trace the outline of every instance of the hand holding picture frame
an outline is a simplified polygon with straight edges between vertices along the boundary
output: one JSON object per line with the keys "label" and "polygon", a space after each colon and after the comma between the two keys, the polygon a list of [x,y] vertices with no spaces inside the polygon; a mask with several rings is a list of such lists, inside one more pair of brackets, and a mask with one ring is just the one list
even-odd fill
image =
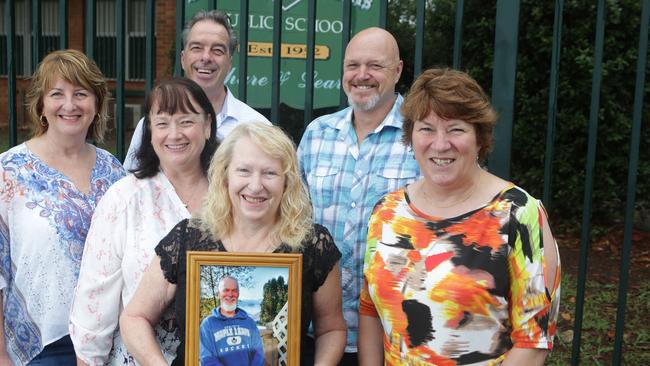
{"label": "hand holding picture frame", "polygon": [[203,252],[189,251],[187,255],[187,300],[185,365],[209,364],[210,360],[218,358],[220,362],[242,365],[298,365],[300,360],[301,285],[302,281],[302,254]]}

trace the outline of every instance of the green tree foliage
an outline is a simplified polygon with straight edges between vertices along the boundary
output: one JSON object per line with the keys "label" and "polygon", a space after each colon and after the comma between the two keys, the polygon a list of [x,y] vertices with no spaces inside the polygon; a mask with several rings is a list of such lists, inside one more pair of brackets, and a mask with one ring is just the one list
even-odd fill
{"label": "green tree foliage", "polygon": [[282,308],[288,299],[288,285],[285,281],[284,277],[278,276],[277,278],[273,278],[263,285],[263,298],[261,304],[260,323],[265,324],[272,321]]}
{"label": "green tree foliage", "polygon": [[[640,2],[628,1],[607,1],[602,82],[598,120],[598,136],[593,201],[593,223],[607,227],[623,218],[626,192],[632,116],[640,26]],[[554,219],[578,230],[582,212],[594,54],[596,11],[595,2],[574,0],[565,2],[558,95],[558,107],[553,179],[554,192],[551,204]],[[543,172],[552,34],[553,3],[524,1],[522,5],[517,82],[517,120],[514,128],[513,153],[513,178],[541,198]],[[637,195],[640,201],[648,198],[650,167],[648,149],[643,149],[642,142]],[[650,141],[650,129],[642,131],[641,141]],[[644,112],[646,124],[650,116],[647,106]]]}
{"label": "green tree foliage", "polygon": [[219,300],[211,297],[207,297],[209,298],[203,298],[200,300],[199,311],[200,311],[199,316],[199,322],[200,322],[212,313],[213,309],[217,308],[219,305]]}
{"label": "green tree foliage", "polygon": [[[608,226],[623,219],[627,182],[629,153],[640,27],[641,3],[635,0],[607,0],[606,5],[606,20],[602,83],[598,121],[598,137],[593,200],[593,224]],[[594,53],[597,2],[585,0],[566,0],[564,8],[553,169],[553,195],[549,206],[554,227],[578,231],[582,216]],[[520,8],[515,110],[512,147],[511,180],[541,199],[543,188],[554,15],[554,1],[522,0]],[[465,0],[461,69],[471,74],[491,95],[496,7],[496,1]],[[452,66],[456,0],[427,0],[425,23],[423,67]],[[413,79],[413,62],[415,46],[415,0],[394,0],[389,2],[388,28],[398,39],[401,55],[405,64],[398,90],[405,92]],[[646,144],[650,139],[650,102],[646,96],[645,101],[636,194],[638,205],[650,204],[650,150]],[[646,93],[650,88],[650,83],[646,83]]]}

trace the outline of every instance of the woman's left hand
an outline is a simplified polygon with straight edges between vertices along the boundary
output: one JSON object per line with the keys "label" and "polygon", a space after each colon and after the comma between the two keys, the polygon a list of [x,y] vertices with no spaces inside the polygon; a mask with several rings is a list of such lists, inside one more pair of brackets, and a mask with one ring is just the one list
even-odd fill
{"label": "woman's left hand", "polygon": [[313,299],[314,314],[313,318],[314,332],[316,338],[315,365],[337,365],[343,354],[346,342],[346,325],[342,313],[342,308],[340,278],[340,271],[338,262],[329,273],[324,283],[315,293]]}

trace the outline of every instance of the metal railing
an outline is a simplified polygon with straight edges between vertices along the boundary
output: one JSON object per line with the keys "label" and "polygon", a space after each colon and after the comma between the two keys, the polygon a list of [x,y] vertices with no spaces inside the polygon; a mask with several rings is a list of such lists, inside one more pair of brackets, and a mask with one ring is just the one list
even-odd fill
{"label": "metal railing", "polygon": [[[500,115],[495,134],[495,148],[491,156],[489,167],[491,171],[504,178],[510,178],[511,145],[514,115],[520,0],[497,0],[496,5],[494,60],[492,79],[492,100]],[[629,158],[623,245],[613,358],[612,365],[621,365],[630,261],[632,229],[643,109],[644,102],[646,58],[648,50],[648,33],[650,13],[650,0],[643,0],[640,29]],[[588,134],[588,149],[586,157],[582,227],[572,355],[572,365],[580,364],[581,337],[592,210],[592,200],[602,76],[602,67],[606,13],[606,1],[597,0],[597,7]],[[552,51],[550,66],[543,195],[543,201],[549,209],[553,188],[553,163],[561,54],[564,0],[555,0]],[[15,1],[4,1],[4,13],[5,35],[1,54],[6,55],[6,82],[8,93],[8,138],[10,147],[17,144],[16,85]],[[124,64],[125,16],[126,0],[116,0],[116,77],[115,82],[117,145],[117,155],[121,160],[125,152],[124,129],[125,79]],[[308,2],[307,31],[306,83],[303,122],[304,126],[313,119],[314,92],[313,85],[316,9],[317,0]],[[280,54],[282,1],[274,1],[274,22],[272,72],[271,121],[279,122],[280,100]],[[146,0],[145,21],[145,90],[151,90],[155,75],[155,4],[153,0]],[[431,2],[417,1],[415,20],[416,24],[414,68],[415,76],[421,72],[423,63],[425,8]],[[85,0],[85,51],[91,58],[95,56],[96,1]],[[464,0],[456,0],[453,58],[453,66],[460,69],[462,57]],[[41,31],[41,8],[39,0],[32,0],[33,34],[31,38],[35,57],[42,57],[43,38],[39,36]],[[59,49],[68,47],[68,1],[59,0]],[[342,18],[344,29],[341,48],[345,48],[350,38],[351,25],[351,0],[342,0]],[[185,16],[183,0],[177,0],[176,25],[176,51],[181,49],[181,31]],[[246,80],[248,52],[239,52],[239,80]],[[241,16],[240,44],[248,44],[248,17]],[[388,0],[380,2],[380,26],[386,27]],[[245,101],[247,93],[247,82],[239,82],[238,96]],[[174,75],[180,75],[180,53],[176,52]],[[248,13],[249,1],[243,0],[239,4],[243,15]],[[346,98],[341,90],[340,106],[345,106]],[[209,2],[211,8],[217,8],[218,1],[213,0]],[[35,58],[33,66],[39,61]]]}

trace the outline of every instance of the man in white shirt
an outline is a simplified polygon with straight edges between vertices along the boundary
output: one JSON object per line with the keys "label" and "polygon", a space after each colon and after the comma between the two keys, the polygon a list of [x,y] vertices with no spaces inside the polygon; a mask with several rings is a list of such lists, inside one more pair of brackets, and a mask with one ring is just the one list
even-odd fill
{"label": "man in white shirt", "polygon": [[[220,142],[238,124],[244,122],[261,121],[270,124],[267,118],[236,98],[224,84],[225,78],[232,66],[232,55],[237,47],[237,40],[227,15],[221,11],[213,10],[211,11],[199,11],[194,16],[185,26],[183,33],[183,41],[184,47],[181,53],[181,64],[186,76],[201,86],[211,102],[216,112],[214,128],[217,132],[217,138]],[[137,160],[134,155],[141,144],[144,120],[141,118],[134,132],[131,141],[123,166],[128,170],[135,169]]]}

